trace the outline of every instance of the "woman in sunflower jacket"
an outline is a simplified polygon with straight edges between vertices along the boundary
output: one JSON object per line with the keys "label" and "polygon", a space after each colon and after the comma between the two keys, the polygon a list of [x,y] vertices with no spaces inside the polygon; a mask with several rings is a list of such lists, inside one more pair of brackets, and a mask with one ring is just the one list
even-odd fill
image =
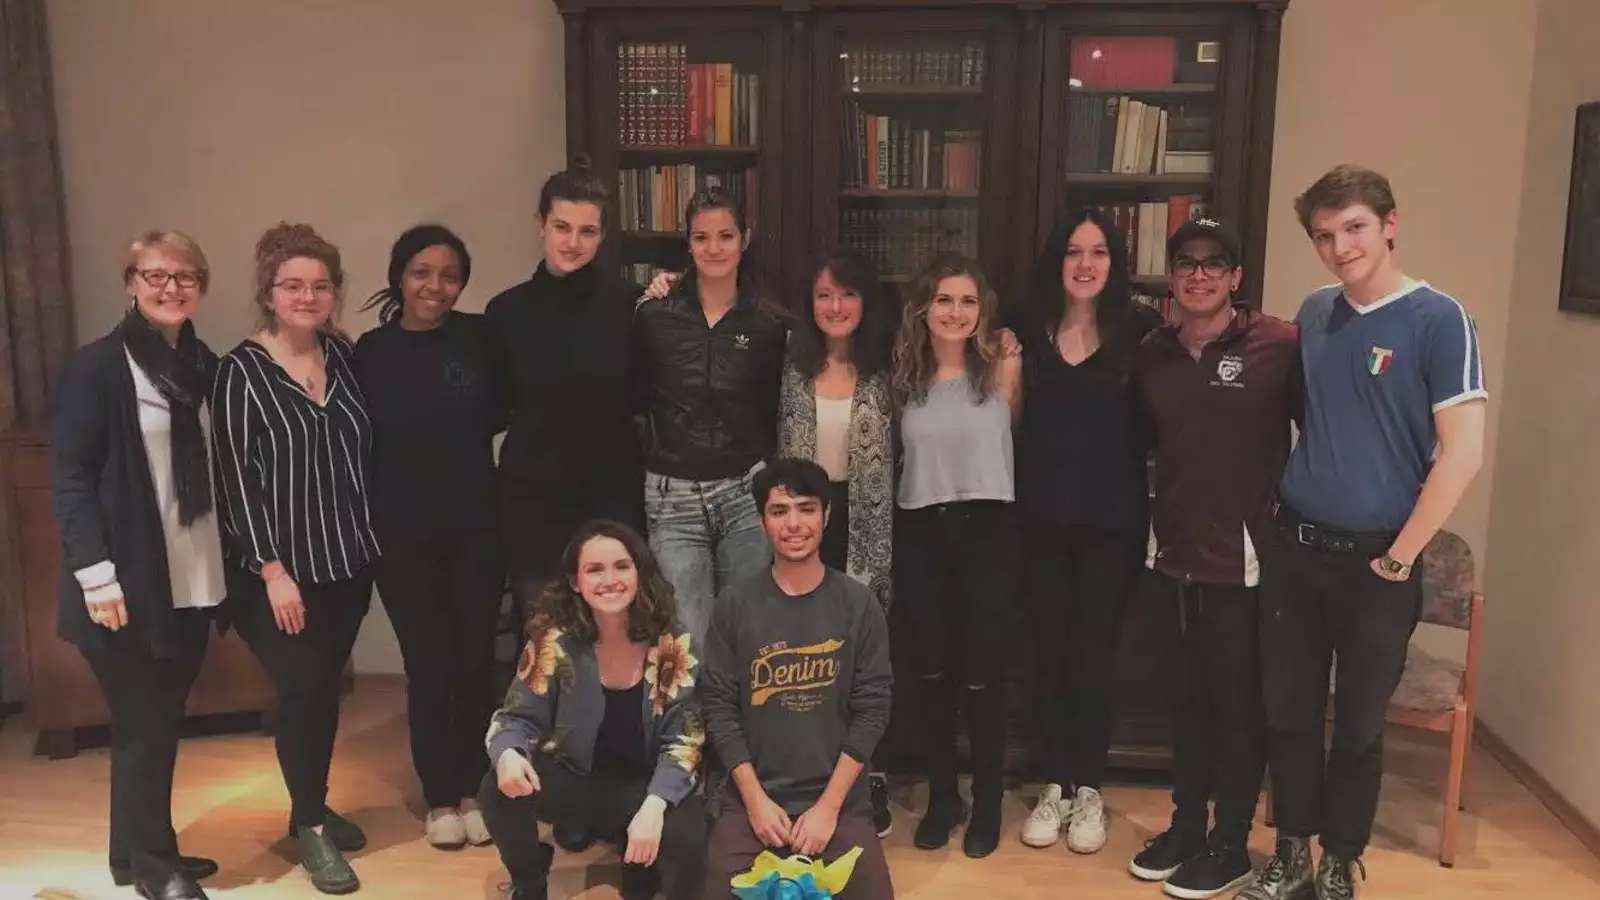
{"label": "woman in sunflower jacket", "polygon": [[698,665],[691,637],[676,623],[672,591],[643,538],[625,524],[596,519],[581,527],[562,555],[561,576],[549,584],[527,628],[528,640],[503,706],[493,715],[485,742],[495,770],[484,778],[478,803],[513,882],[512,900],[545,900],[553,849],[539,840],[536,822],[576,827],[603,838],[615,838],[623,848],[623,898],[652,898],[662,883],[670,900],[700,897],[705,849],[705,819],[702,802],[693,794],[705,732],[693,694]]}

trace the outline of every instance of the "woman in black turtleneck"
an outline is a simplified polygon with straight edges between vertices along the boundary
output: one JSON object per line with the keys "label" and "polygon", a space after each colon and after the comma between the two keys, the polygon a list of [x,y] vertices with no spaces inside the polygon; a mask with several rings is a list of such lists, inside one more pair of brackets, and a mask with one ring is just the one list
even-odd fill
{"label": "woman in black turtleneck", "polygon": [[643,531],[642,477],[627,392],[631,316],[640,288],[602,270],[595,257],[603,236],[603,213],[610,194],[582,157],[570,169],[551,176],[540,191],[539,206],[543,259],[530,279],[497,295],[485,310],[498,380],[512,416],[499,463],[501,538],[519,610],[530,609],[544,582],[557,574],[561,553],[577,527],[591,518],[612,518]]}
{"label": "woman in black turtleneck", "polygon": [[485,721],[494,707],[493,642],[503,585],[494,509],[493,437],[504,425],[504,413],[495,391],[483,318],[453,309],[470,276],[472,260],[462,240],[446,227],[430,224],[409,228],[394,242],[385,286],[363,308],[379,307],[380,326],[364,334],[354,348],[355,367],[373,426],[370,519],[384,553],[375,572],[379,593],[398,638],[407,677],[409,730],[413,760],[428,808],[424,833],[430,844],[446,849],[491,840],[473,798],[488,764],[480,743]]}

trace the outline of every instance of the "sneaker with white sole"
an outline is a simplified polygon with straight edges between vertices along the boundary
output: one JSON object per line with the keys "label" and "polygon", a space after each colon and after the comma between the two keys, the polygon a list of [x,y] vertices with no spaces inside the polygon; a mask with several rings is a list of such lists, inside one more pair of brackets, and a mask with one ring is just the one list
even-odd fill
{"label": "sneaker with white sole", "polygon": [[459,849],[467,843],[468,837],[462,817],[456,810],[442,811],[429,810],[425,820],[425,838],[430,845],[442,849]]}
{"label": "sneaker with white sole", "polygon": [[1064,798],[1061,784],[1049,783],[1038,799],[1034,808],[1023,824],[1021,832],[1021,841],[1029,847],[1044,848],[1054,845],[1059,838],[1068,803]]}
{"label": "sneaker with white sole", "polygon": [[1082,854],[1092,854],[1102,849],[1107,839],[1107,822],[1103,798],[1099,790],[1083,786],[1076,789],[1067,817],[1067,843],[1070,850]]}

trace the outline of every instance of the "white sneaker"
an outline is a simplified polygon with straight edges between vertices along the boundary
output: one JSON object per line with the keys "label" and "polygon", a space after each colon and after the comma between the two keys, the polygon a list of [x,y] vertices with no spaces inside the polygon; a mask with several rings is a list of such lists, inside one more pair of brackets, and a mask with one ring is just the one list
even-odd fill
{"label": "white sneaker", "polygon": [[1067,826],[1067,841],[1069,849],[1077,853],[1088,854],[1097,852],[1103,848],[1107,838],[1106,829],[1107,821],[1102,794],[1097,790],[1089,787],[1079,787],[1071,803]]}
{"label": "white sneaker", "polygon": [[474,808],[461,814],[461,818],[463,823],[466,840],[474,846],[484,846],[492,843],[492,837],[480,810]]}
{"label": "white sneaker", "polygon": [[1022,825],[1021,840],[1027,846],[1041,848],[1052,846],[1059,838],[1067,803],[1063,798],[1063,791],[1061,785],[1051,782],[1045,788],[1029,816]]}
{"label": "white sneaker", "polygon": [[467,834],[462,817],[458,812],[451,810],[442,813],[430,810],[425,820],[425,838],[430,845],[442,849],[459,849],[467,843]]}

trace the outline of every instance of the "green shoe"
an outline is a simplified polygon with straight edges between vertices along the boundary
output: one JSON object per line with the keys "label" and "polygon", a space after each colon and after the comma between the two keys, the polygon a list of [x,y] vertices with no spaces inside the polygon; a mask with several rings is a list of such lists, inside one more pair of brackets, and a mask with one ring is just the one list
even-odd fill
{"label": "green shoe", "polygon": [[[361,828],[351,821],[329,809],[325,810],[323,826],[325,835],[329,837],[338,849],[345,852],[352,852],[364,849],[367,844],[367,839]],[[296,827],[291,820],[287,827],[286,834],[290,837],[296,837]]]}
{"label": "green shoe", "polygon": [[313,884],[320,892],[328,894],[347,894],[358,890],[360,886],[358,877],[324,828],[324,833],[319,834],[311,828],[302,826],[295,829],[299,845],[302,865],[306,870]]}

